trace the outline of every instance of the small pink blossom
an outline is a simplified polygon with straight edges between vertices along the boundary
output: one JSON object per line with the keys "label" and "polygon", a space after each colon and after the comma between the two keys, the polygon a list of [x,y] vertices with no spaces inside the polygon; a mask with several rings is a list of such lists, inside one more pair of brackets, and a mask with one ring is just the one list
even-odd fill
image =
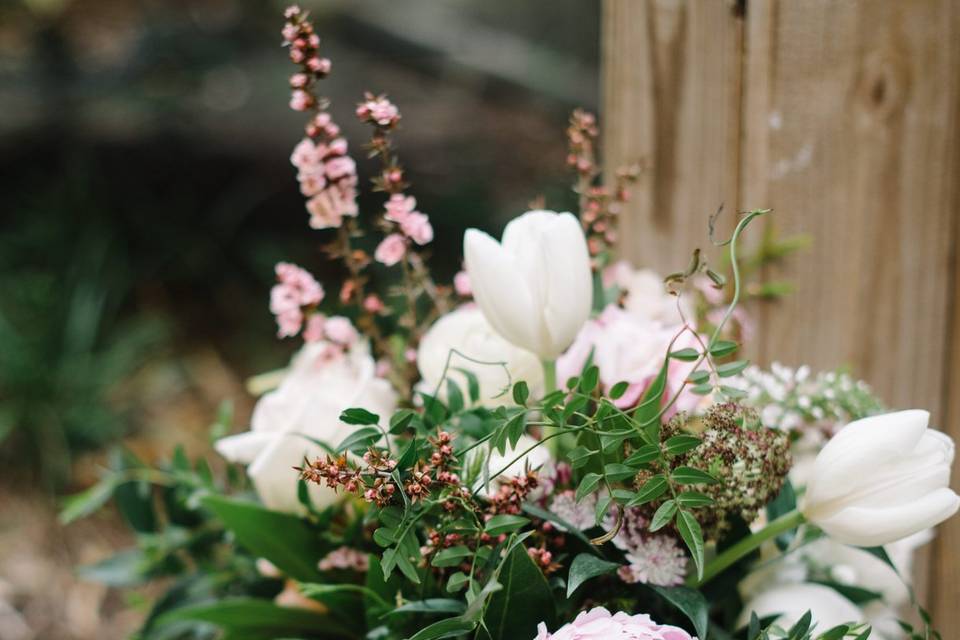
{"label": "small pink blossom", "polygon": [[434,234],[432,226],[427,215],[419,212],[413,211],[406,216],[400,224],[401,230],[415,242],[419,245],[423,245],[432,241]]}
{"label": "small pink blossom", "polygon": [[290,159],[291,164],[300,169],[307,167],[315,167],[319,162],[320,158],[317,147],[311,139],[305,138],[294,147]]}
{"label": "small pink blossom", "polygon": [[356,174],[356,166],[354,160],[348,156],[338,156],[326,161],[325,168],[327,176],[332,180],[336,180],[348,176]]}
{"label": "small pink blossom", "polygon": [[416,205],[416,200],[411,196],[407,196],[398,193],[392,194],[389,200],[385,204],[386,213],[384,217],[388,220],[397,223],[402,223],[410,213],[414,212]]}
{"label": "small pink blossom", "polygon": [[302,63],[306,57],[304,51],[300,48],[293,47],[290,49],[289,56],[293,63],[298,64]]}
{"label": "small pink blossom", "polygon": [[296,111],[305,111],[312,103],[312,98],[308,93],[301,89],[295,89],[292,93],[290,103],[290,108]]}
{"label": "small pink blossom", "polygon": [[345,138],[336,138],[329,143],[327,150],[330,154],[339,155],[345,155],[348,150],[348,144]]}
{"label": "small pink blossom", "polygon": [[306,74],[300,73],[296,73],[291,76],[289,81],[291,87],[301,89],[305,87],[309,82],[309,78]]}
{"label": "small pink blossom", "polygon": [[454,277],[453,281],[455,292],[462,297],[468,297],[472,295],[472,289],[469,274],[464,270],[460,270]]}
{"label": "small pink blossom", "polygon": [[275,272],[281,285],[292,287],[296,292],[299,298],[299,305],[304,306],[317,304],[323,300],[324,294],[323,288],[308,271],[291,263],[281,262],[275,266]]}
{"label": "small pink blossom", "polygon": [[358,338],[358,333],[348,318],[341,316],[333,316],[326,319],[323,326],[323,330],[326,337],[332,341],[341,345],[352,345]]}
{"label": "small pink blossom", "polygon": [[316,73],[323,75],[329,74],[332,67],[331,61],[327,58],[321,58],[314,56],[307,60],[306,64],[307,68]]}
{"label": "small pink blossom", "polygon": [[341,188],[341,185],[332,185],[327,188],[307,201],[306,208],[311,215],[310,226],[315,229],[322,229],[339,227],[342,223],[344,216],[354,216],[358,213],[355,199],[356,195],[352,188]]}
{"label": "small pink blossom", "polygon": [[612,614],[604,607],[597,607],[588,611],[581,612],[574,621],[562,627],[551,634],[544,623],[538,624],[538,634],[534,640],[696,640],[689,633],[678,627],[657,624],[646,614],[630,615],[622,611]]}
{"label": "small pink blossom", "polygon": [[303,315],[299,309],[294,309],[275,314],[275,318],[278,326],[278,337],[282,338],[295,336],[299,332],[302,325]]}
{"label": "small pink blossom", "polygon": [[381,126],[387,127],[395,125],[399,120],[401,116],[398,108],[385,97],[371,97],[359,105],[356,112],[357,116],[364,121],[368,119]]}
{"label": "small pink blossom", "polygon": [[299,5],[294,4],[287,7],[284,11],[284,17],[288,20],[300,15],[303,12]]}
{"label": "small pink blossom", "polygon": [[315,49],[320,46],[320,37],[316,34],[310,34],[307,40],[309,46]]}
{"label": "small pink blossom", "polygon": [[367,312],[375,314],[382,312],[384,310],[385,306],[380,297],[375,294],[369,294],[363,301],[363,307]]}
{"label": "small pink blossom", "polygon": [[349,547],[343,546],[332,551],[319,561],[318,568],[322,571],[330,571],[335,569],[346,570],[352,570],[358,572],[366,572],[369,567],[368,554]]}
{"label": "small pink blossom", "polygon": [[302,337],[307,342],[318,342],[323,339],[324,331],[325,317],[319,313],[313,313],[308,318],[304,327]]}
{"label": "small pink blossom", "polygon": [[375,375],[380,378],[386,378],[391,370],[391,365],[388,359],[381,359],[377,361],[375,369]]}
{"label": "small pink blossom", "polygon": [[406,252],[406,242],[404,238],[401,234],[394,233],[389,235],[382,240],[377,247],[374,254],[374,258],[379,262],[387,266],[392,266],[398,263],[402,259]]}
{"label": "small pink blossom", "polygon": [[316,114],[313,121],[316,126],[320,128],[325,128],[331,124],[332,118],[329,113],[324,111]]}
{"label": "small pink blossom", "polygon": [[299,27],[291,23],[287,23],[283,28],[281,32],[283,39],[287,42],[291,42],[296,39],[299,33]]}
{"label": "small pink blossom", "polygon": [[310,197],[319,194],[325,187],[327,183],[325,177],[321,174],[300,172],[297,177],[300,185],[301,193],[305,196]]}

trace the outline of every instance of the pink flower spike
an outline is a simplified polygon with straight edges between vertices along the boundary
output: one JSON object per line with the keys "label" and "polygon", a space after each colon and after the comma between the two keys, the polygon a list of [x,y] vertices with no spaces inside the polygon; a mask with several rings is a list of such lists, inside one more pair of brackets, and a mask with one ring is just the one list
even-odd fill
{"label": "pink flower spike", "polygon": [[283,28],[281,33],[283,38],[285,42],[291,42],[297,38],[299,33],[299,26],[289,23],[287,23]]}
{"label": "pink flower spike", "polygon": [[462,297],[468,297],[472,295],[472,289],[469,276],[467,272],[462,270],[455,275],[453,280],[455,292]]}
{"label": "pink flower spike", "polygon": [[304,91],[300,89],[297,89],[292,92],[290,103],[290,108],[296,111],[305,111],[312,103],[312,97]]}
{"label": "pink flower spike", "polygon": [[316,166],[318,159],[317,148],[313,141],[308,138],[304,138],[295,146],[290,158],[291,164],[300,169],[307,167]]}
{"label": "pink flower spike", "polygon": [[385,204],[386,213],[385,218],[393,222],[402,223],[407,217],[416,208],[416,200],[411,196],[406,196],[402,194],[392,194],[390,198]]}
{"label": "pink flower spike", "polygon": [[395,265],[402,259],[406,252],[406,242],[404,238],[401,234],[394,233],[389,235],[382,240],[375,250],[374,257],[377,261],[387,266],[391,266]]}
{"label": "pink flower spike", "polygon": [[309,197],[317,195],[323,190],[327,183],[325,178],[322,174],[314,173],[308,173],[300,172],[297,177],[300,184],[301,193],[305,196]]}
{"label": "pink flower spike", "polygon": [[358,338],[358,333],[348,318],[341,316],[333,316],[326,319],[323,327],[324,333],[328,339],[336,343],[346,346],[352,345]]}
{"label": "pink flower spike", "polygon": [[348,156],[339,156],[326,161],[325,168],[327,176],[332,180],[336,180],[348,176],[355,175],[356,171],[356,166],[354,160]]}

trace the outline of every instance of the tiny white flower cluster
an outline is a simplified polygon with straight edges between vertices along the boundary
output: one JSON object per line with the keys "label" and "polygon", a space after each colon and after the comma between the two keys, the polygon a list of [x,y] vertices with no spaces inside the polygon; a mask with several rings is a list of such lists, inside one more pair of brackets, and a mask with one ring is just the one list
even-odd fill
{"label": "tiny white flower cluster", "polygon": [[760,410],[762,423],[768,427],[791,431],[797,431],[811,428],[823,431],[828,435],[833,433],[837,427],[851,421],[880,412],[883,408],[867,384],[841,372],[822,372],[812,376],[809,367],[804,366],[794,369],[778,363],[773,363],[768,371],[755,366],[748,367],[737,381],[730,384],[746,391],[748,395],[747,402]]}

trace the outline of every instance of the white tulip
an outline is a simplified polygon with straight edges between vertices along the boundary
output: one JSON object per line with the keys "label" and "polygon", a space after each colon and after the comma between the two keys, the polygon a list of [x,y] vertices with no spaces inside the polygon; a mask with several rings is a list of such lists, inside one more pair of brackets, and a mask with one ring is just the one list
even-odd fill
{"label": "white tulip", "polygon": [[[305,457],[310,459],[325,454],[324,450],[308,437],[336,447],[355,427],[340,422],[339,415],[345,408],[362,407],[387,419],[396,407],[396,395],[389,383],[375,376],[375,364],[365,343],[359,343],[344,355],[330,360],[325,343],[306,344],[296,355],[286,375],[277,389],[263,396],[254,408],[250,431],[220,439],[216,444],[217,451],[230,461],[248,465],[247,472],[265,506],[278,511],[303,512],[297,496],[298,476],[293,467],[301,465]],[[310,484],[312,503],[320,509],[333,504],[339,497],[331,488]]]}
{"label": "white tulip", "polygon": [[440,399],[446,399],[446,382],[441,383],[446,368],[446,378],[455,380],[465,395],[468,389],[466,377],[459,369],[473,373],[479,384],[479,404],[492,407],[513,403],[509,389],[511,384],[521,380],[525,381],[536,398],[543,392],[543,373],[541,364],[536,356],[507,342],[492,328],[479,308],[472,306],[460,308],[439,318],[422,338],[417,355],[417,363],[421,378],[420,390],[432,394],[439,389]]}
{"label": "white tulip", "polygon": [[787,629],[794,624],[809,610],[820,631],[824,631],[840,624],[863,621],[865,617],[862,611],[853,603],[829,587],[811,583],[778,584],[760,593],[747,602],[738,619],[737,626],[741,627],[749,624],[751,610],[760,618],[778,615],[774,623]]}
{"label": "white tulip", "polygon": [[954,443],[947,435],[927,428],[929,415],[927,411],[911,410],[864,418],[847,425],[832,438],[817,456],[804,498],[803,515],[837,541],[858,546],[871,546],[887,544],[938,524],[957,512],[960,507],[960,497],[949,488],[950,468],[954,455]]}
{"label": "white tulip", "polygon": [[590,259],[585,238],[579,222],[572,214],[547,211],[530,211],[513,220],[506,226],[500,244],[487,234],[475,229],[468,229],[464,237],[465,266],[471,282],[475,299],[489,322],[506,340],[537,355],[544,360],[553,360],[572,343],[577,333],[589,316],[592,303],[592,281]]}

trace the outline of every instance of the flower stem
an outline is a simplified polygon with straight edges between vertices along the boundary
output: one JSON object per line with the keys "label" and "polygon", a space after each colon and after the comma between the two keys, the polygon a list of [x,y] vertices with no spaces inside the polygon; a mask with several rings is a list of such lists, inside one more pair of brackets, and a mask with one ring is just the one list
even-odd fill
{"label": "flower stem", "polygon": [[699,581],[693,575],[687,580],[688,586],[697,587],[706,583],[745,556],[757,548],[766,541],[801,525],[805,520],[804,516],[797,509],[781,516],[767,524],[763,529],[741,540],[721,553],[705,566],[702,577]]}
{"label": "flower stem", "polygon": [[544,377],[544,387],[545,395],[557,390],[556,371],[556,360],[542,360],[542,364]]}

